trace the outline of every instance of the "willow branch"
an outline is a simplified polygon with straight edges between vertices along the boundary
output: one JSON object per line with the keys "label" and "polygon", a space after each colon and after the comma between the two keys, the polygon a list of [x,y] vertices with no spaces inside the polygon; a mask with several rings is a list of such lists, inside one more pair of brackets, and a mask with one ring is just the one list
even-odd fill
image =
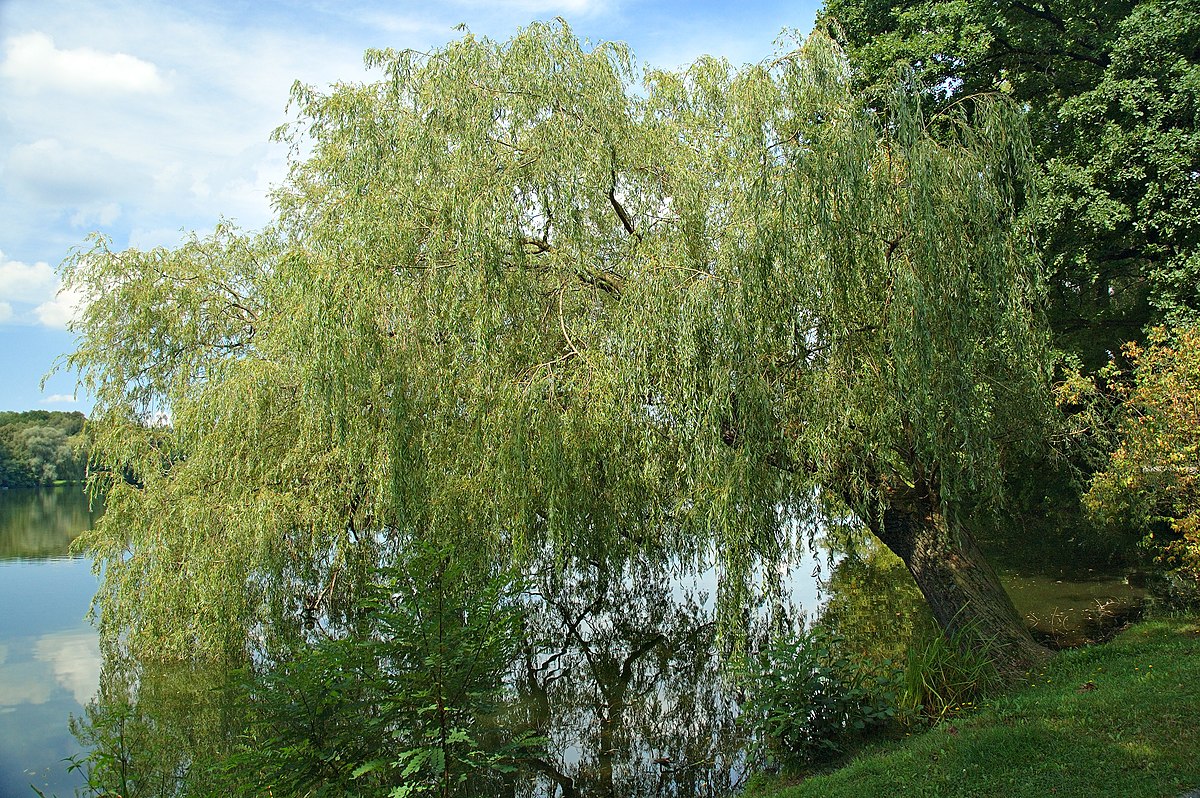
{"label": "willow branch", "polygon": [[565,292],[565,288],[559,291],[558,302],[558,313],[561,330],[571,353],[577,356],[580,354],[570,335],[566,325],[563,308],[563,300]]}

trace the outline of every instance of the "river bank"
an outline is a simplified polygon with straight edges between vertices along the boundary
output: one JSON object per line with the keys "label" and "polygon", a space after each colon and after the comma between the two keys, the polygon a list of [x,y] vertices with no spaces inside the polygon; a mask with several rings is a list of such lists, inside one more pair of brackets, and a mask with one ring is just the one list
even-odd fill
{"label": "river bank", "polygon": [[865,795],[1029,798],[1108,795],[1129,798],[1169,798],[1200,786],[1200,616],[1143,621],[1108,643],[1062,652],[1044,670],[1030,674],[1028,680],[972,711],[918,734],[869,746],[837,770],[822,775],[759,778],[746,793],[755,798],[851,798]]}

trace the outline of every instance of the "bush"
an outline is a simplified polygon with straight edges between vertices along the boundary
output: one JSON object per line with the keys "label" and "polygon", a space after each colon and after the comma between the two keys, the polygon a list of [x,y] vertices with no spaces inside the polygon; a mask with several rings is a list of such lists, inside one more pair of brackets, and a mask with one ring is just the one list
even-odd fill
{"label": "bush", "polygon": [[752,659],[747,672],[748,699],[743,714],[759,743],[775,749],[785,757],[816,764],[842,753],[854,742],[872,730],[889,724],[896,714],[897,676],[889,660],[875,666],[850,654],[840,636],[819,627],[777,641]]}
{"label": "bush", "polygon": [[1099,523],[1137,529],[1155,554],[1193,580],[1200,580],[1200,326],[1168,331],[1162,327],[1151,332],[1146,346],[1129,343],[1124,349],[1134,369],[1133,383],[1125,388],[1124,416],[1120,425],[1121,444],[1112,456],[1106,470],[1095,477],[1086,499],[1089,511]]}

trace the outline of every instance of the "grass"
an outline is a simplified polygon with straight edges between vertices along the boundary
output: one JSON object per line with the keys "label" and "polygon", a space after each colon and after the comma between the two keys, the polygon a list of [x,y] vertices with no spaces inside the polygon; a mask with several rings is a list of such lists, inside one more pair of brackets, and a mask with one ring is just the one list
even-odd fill
{"label": "grass", "polygon": [[822,775],[758,779],[746,793],[757,798],[853,798],[882,796],[1043,798],[1047,796],[1121,796],[1125,798],[1172,798],[1200,786],[1200,617],[1147,621],[1126,631],[1109,643],[1061,653],[1042,671],[1030,674],[1027,683],[983,703],[979,709],[902,740],[882,742],[864,750],[838,770]]}

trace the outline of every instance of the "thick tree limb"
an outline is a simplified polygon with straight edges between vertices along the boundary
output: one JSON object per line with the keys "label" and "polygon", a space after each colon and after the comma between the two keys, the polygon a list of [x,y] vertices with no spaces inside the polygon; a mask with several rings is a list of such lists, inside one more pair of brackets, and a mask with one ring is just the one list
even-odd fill
{"label": "thick tree limb", "polygon": [[609,189],[608,197],[612,206],[616,212],[625,230],[631,235],[637,235],[634,225],[628,214],[615,195],[615,187]]}

